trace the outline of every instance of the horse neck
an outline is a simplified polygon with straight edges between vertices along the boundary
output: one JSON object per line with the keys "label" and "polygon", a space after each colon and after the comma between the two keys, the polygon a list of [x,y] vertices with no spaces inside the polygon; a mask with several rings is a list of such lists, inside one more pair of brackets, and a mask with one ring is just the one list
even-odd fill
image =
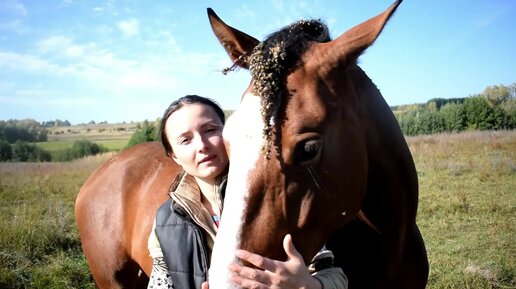
{"label": "horse neck", "polygon": [[[404,206],[415,210],[409,210],[410,219],[416,217],[418,186],[417,175],[411,153],[395,117],[391,109],[386,102],[378,89],[371,80],[360,67],[357,66],[349,71],[349,75],[355,85],[355,91],[359,103],[361,103],[363,128],[365,132],[369,163],[368,185],[365,202],[365,207],[369,206],[367,202],[378,203],[371,200],[387,196],[396,197],[406,200],[405,204],[399,203],[394,206]],[[384,205],[388,205],[388,199]],[[387,207],[382,209],[389,210]]]}

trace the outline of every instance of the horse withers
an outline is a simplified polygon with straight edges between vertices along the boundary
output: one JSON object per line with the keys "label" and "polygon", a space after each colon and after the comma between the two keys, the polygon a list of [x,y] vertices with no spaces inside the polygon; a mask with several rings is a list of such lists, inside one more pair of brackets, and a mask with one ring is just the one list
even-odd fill
{"label": "horse withers", "polygon": [[[307,263],[324,244],[335,253],[335,265],[342,267],[349,279],[349,288],[372,288],[420,289],[425,287],[428,274],[428,263],[424,244],[416,223],[418,196],[417,176],[410,152],[393,114],[376,87],[356,63],[358,56],[374,42],[401,1],[398,1],[383,13],[349,30],[334,40],[330,39],[326,26],[317,21],[300,21],[272,35],[262,42],[227,25],[209,9],[208,14],[214,32],[236,66],[250,69],[253,81],[244,94],[240,106],[227,121],[224,134],[231,161],[223,215],[213,254],[210,275],[210,289],[234,288],[228,281],[227,264],[236,261],[234,250],[241,248],[275,259],[285,259],[281,241],[286,233],[292,234],[295,245]],[[172,159],[166,157],[160,143],[151,143],[136,146],[117,155],[92,174],[81,189],[76,202],[76,216],[84,252],[98,288],[145,288],[151,268],[147,240],[157,208],[166,198],[171,181],[179,169]]]}
{"label": "horse withers", "polygon": [[210,284],[214,288],[233,288],[227,280],[229,263],[238,261],[233,253],[238,249],[244,249],[274,259],[286,259],[281,240],[288,233],[292,235],[296,247],[308,263],[324,244],[335,253],[335,264],[341,267],[349,278],[349,288],[366,288],[419,289],[427,286],[428,264],[424,243],[416,223],[418,196],[418,181],[413,159],[394,115],[377,88],[357,64],[358,56],[375,41],[401,1],[397,1],[383,13],[349,30],[334,40],[330,39],[327,27],[317,20],[300,21],[272,34],[262,42],[224,23],[212,10],[208,9],[209,18],[214,32],[236,66],[251,70],[252,81],[242,98],[240,105],[227,121],[224,131],[226,146],[230,148],[230,165],[224,210],[212,257]]}

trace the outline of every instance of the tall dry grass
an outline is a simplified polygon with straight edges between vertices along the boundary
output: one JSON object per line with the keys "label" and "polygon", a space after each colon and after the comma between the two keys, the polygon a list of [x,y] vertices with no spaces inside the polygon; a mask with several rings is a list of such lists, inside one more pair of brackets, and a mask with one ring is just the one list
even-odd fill
{"label": "tall dry grass", "polygon": [[0,163],[0,288],[94,288],[90,274],[82,253],[73,213],[73,209],[75,197],[81,185],[93,170],[113,154],[106,154],[101,156],[94,156],[66,163]]}
{"label": "tall dry grass", "polygon": [[516,288],[516,130],[503,132],[473,132],[412,137],[406,138],[418,169],[420,188],[420,197],[418,221],[426,243],[431,267],[429,284],[428,288]]}

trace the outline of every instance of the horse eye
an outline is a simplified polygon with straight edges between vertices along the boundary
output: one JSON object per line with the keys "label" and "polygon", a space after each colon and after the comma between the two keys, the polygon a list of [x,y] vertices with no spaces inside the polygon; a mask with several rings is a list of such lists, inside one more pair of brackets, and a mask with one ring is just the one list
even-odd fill
{"label": "horse eye", "polygon": [[294,159],[294,163],[299,165],[306,166],[312,165],[316,161],[317,161],[319,157],[322,150],[322,140],[318,139],[310,139],[310,140],[299,142],[296,147]]}

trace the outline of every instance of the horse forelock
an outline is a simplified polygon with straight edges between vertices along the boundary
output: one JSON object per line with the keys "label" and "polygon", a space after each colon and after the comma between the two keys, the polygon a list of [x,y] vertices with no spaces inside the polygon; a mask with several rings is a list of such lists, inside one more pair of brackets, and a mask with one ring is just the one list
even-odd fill
{"label": "horse forelock", "polygon": [[329,34],[327,26],[319,20],[300,20],[290,25],[285,27],[270,35],[262,42],[258,44],[248,56],[246,56],[246,61],[249,65],[253,81],[254,94],[260,96],[261,100],[261,113],[264,124],[263,134],[266,140],[264,148],[269,156],[271,147],[273,143],[272,138],[272,130],[274,123],[278,124],[282,122],[282,115],[279,113],[284,102],[285,94],[285,80],[288,73],[294,69],[299,62],[302,56],[310,47],[315,42],[327,42],[331,40]]}

